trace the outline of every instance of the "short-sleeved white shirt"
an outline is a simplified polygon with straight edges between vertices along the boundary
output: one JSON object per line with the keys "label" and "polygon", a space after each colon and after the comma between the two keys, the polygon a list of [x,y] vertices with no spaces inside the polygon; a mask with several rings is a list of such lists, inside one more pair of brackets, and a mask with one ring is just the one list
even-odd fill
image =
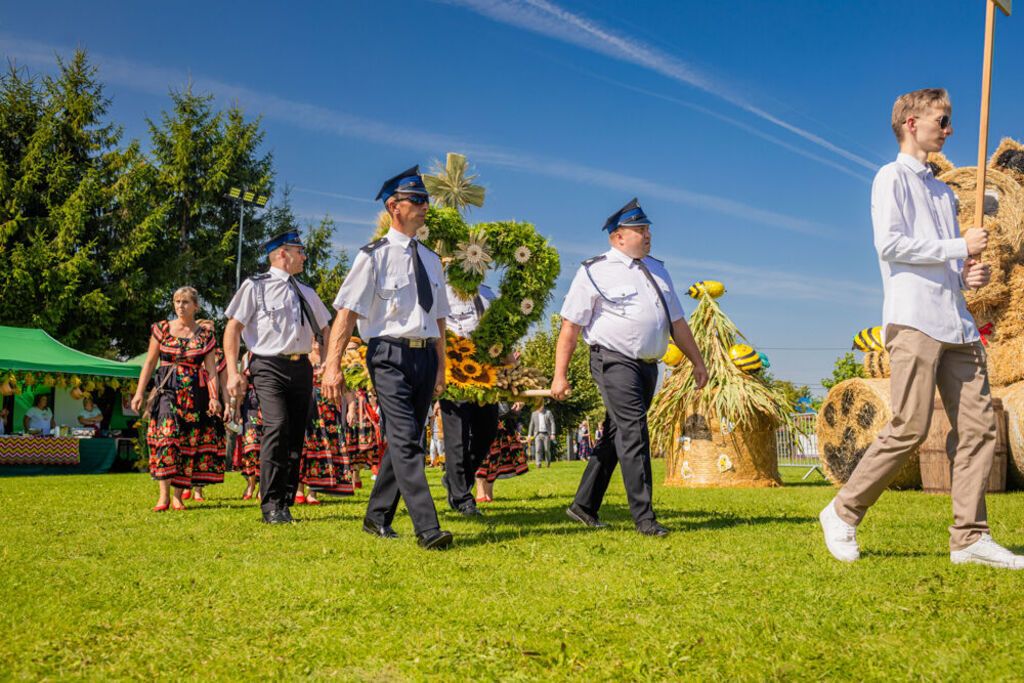
{"label": "short-sleeved white shirt", "polygon": [[[645,360],[656,360],[664,355],[671,333],[666,316],[657,292],[639,266],[627,255],[612,247],[602,255],[580,266],[567,293],[561,312],[563,318],[582,327],[582,336],[586,343],[611,349],[629,357]],[[674,322],[685,316],[669,275],[662,262],[648,256],[643,260],[662,293],[668,308],[668,317]]]}
{"label": "short-sleeved white shirt", "polygon": [[437,254],[420,244],[417,249],[432,288],[433,301],[429,312],[423,310],[418,301],[412,247],[413,239],[392,228],[383,238],[362,248],[355,258],[352,266],[333,303],[335,310],[348,309],[357,314],[359,333],[365,339],[386,336],[401,338],[435,338],[440,336],[437,320],[448,317],[449,308],[442,265]]}
{"label": "short-sleeved white shirt", "polygon": [[[452,333],[462,337],[468,337],[480,324],[481,316],[478,312],[473,298],[466,300],[461,299],[447,282],[445,286],[450,308],[446,321],[447,327]],[[481,300],[483,310],[486,311],[496,297],[493,291],[485,285],[481,284],[478,289],[478,294]]]}
{"label": "short-sleeved white shirt", "polygon": [[36,406],[32,406],[27,410],[25,414],[29,421],[28,429],[31,431],[41,431],[43,435],[49,435],[51,432],[51,423],[53,419],[53,414],[50,408],[41,409]]}
{"label": "short-sleeved white shirt", "polygon": [[[288,282],[289,274],[285,271],[272,266],[267,273],[245,280],[225,311],[226,317],[235,319],[243,325],[242,337],[250,351],[256,355],[267,356],[282,354],[308,353],[312,350],[313,332],[308,323],[304,322],[301,305],[294,291]],[[297,280],[299,289],[314,315],[319,330],[327,326],[331,319],[330,312],[313,289]]]}

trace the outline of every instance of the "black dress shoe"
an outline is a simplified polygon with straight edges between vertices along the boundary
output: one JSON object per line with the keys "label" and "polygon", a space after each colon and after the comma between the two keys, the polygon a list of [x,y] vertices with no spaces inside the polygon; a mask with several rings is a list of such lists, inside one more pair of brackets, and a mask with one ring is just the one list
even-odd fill
{"label": "black dress shoe", "polygon": [[482,512],[476,506],[475,502],[471,501],[458,507],[457,512],[464,516],[481,516]]}
{"label": "black dress shoe", "polygon": [[670,533],[669,530],[653,520],[645,520],[637,525],[637,530],[639,533],[647,536],[660,537],[666,536]]}
{"label": "black dress shoe", "polygon": [[609,526],[608,524],[600,521],[596,516],[589,513],[574,502],[569,507],[566,511],[567,516],[574,520],[592,528],[605,528]]}
{"label": "black dress shoe", "polygon": [[263,522],[267,524],[286,524],[288,521],[280,510],[275,509],[263,513]]}
{"label": "black dress shoe", "polygon": [[364,518],[363,523],[363,531],[369,534],[383,538],[397,538],[400,536],[388,525],[381,525],[374,522],[368,518]]}
{"label": "black dress shoe", "polygon": [[450,545],[453,540],[453,536],[450,532],[441,530],[435,530],[416,535],[419,547],[426,549],[443,549]]}
{"label": "black dress shoe", "polygon": [[293,517],[292,516],[288,507],[286,507],[281,510],[281,512],[284,517],[286,522],[291,523],[298,523],[302,521]]}

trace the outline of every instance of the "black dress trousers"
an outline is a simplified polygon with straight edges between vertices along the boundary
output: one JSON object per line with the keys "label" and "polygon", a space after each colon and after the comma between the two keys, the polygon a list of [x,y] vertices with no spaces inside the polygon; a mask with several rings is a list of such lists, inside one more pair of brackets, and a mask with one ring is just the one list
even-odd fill
{"label": "black dress trousers", "polygon": [[260,484],[261,508],[264,513],[285,508],[293,505],[299,481],[299,467],[310,406],[310,397],[312,390],[312,368],[306,356],[293,361],[283,357],[254,355],[250,365],[250,371],[263,422],[260,446]]}
{"label": "black dress trousers", "polygon": [[498,404],[479,405],[475,402],[442,400],[440,402],[444,434],[445,454],[445,472],[443,479],[447,492],[448,505],[454,510],[473,501],[472,490],[476,471],[488,455],[497,432]]}
{"label": "black dress trousers", "polygon": [[658,372],[657,363],[647,363],[601,347],[592,347],[590,361],[592,375],[601,393],[606,412],[602,438],[597,443],[583,475],[574,502],[585,510],[596,515],[617,464],[621,464],[623,479],[631,513],[635,523],[655,519],[652,503],[652,481],[647,413],[653,398]]}
{"label": "black dress trousers", "polygon": [[417,535],[439,529],[437,514],[426,479],[424,442],[426,418],[432,401],[438,367],[436,349],[433,344],[423,348],[411,348],[383,338],[370,338],[367,347],[367,367],[377,395],[387,443],[368,504],[366,518],[377,524],[391,526],[400,497],[404,500]]}

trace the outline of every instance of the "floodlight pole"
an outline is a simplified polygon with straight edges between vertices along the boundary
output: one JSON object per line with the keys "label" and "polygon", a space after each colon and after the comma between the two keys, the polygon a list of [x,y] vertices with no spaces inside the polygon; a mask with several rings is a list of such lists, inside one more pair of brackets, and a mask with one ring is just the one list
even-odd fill
{"label": "floodlight pole", "polygon": [[243,185],[238,201],[240,212],[238,238],[237,258],[236,263],[236,292],[240,287],[242,251],[242,245],[244,222],[244,209],[245,203],[243,197],[244,197],[246,188]]}

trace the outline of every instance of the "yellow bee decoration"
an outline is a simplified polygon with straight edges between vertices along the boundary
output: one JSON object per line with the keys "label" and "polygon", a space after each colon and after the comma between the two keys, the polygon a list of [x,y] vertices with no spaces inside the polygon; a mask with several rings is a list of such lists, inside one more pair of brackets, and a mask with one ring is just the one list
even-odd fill
{"label": "yellow bee decoration", "polygon": [[746,344],[736,344],[731,347],[729,351],[729,355],[732,361],[739,369],[748,374],[752,374],[762,369],[762,361],[760,355],[750,346]]}
{"label": "yellow bee decoration", "polygon": [[882,339],[882,330],[881,326],[870,327],[863,329],[854,336],[852,350],[869,351],[884,351],[884,343]]}
{"label": "yellow bee decoration", "polygon": [[661,360],[669,367],[675,367],[682,361],[683,355],[682,351],[674,343],[670,341],[664,355]]}
{"label": "yellow bee decoration", "polygon": [[703,292],[707,292],[712,298],[717,298],[723,295],[726,291],[724,286],[721,282],[713,281],[699,281],[690,286],[686,293],[692,298],[699,300]]}

